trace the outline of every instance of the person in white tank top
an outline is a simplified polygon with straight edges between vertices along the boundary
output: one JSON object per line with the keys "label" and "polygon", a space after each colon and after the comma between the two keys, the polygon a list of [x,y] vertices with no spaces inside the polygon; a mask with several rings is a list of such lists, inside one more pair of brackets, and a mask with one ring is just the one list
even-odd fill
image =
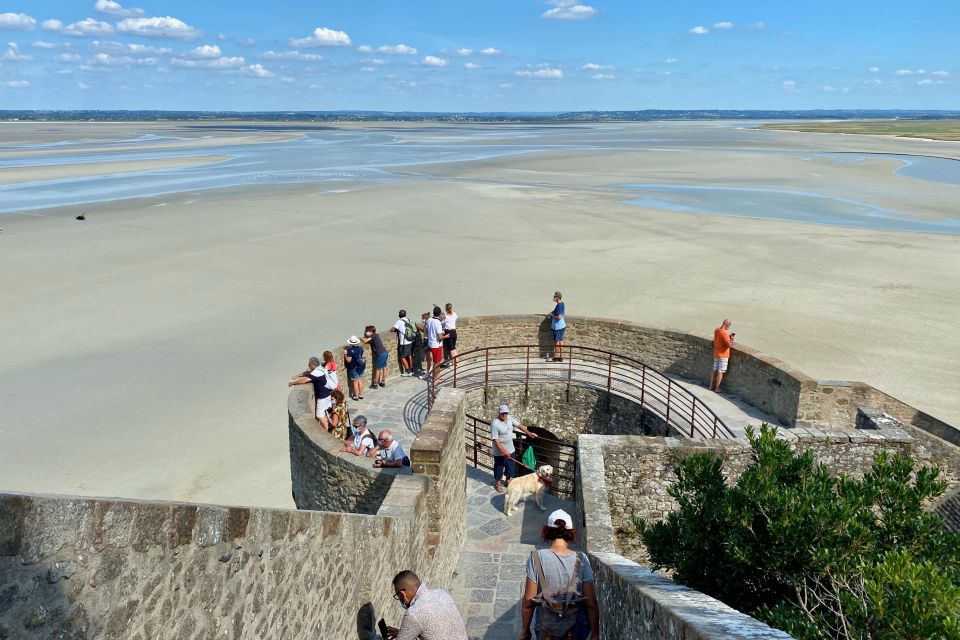
{"label": "person in white tank top", "polygon": [[448,364],[451,359],[456,366],[457,360],[457,329],[456,327],[458,316],[453,309],[452,303],[447,302],[445,306],[445,313],[442,322],[443,329],[446,336],[443,341],[447,359],[444,364]]}

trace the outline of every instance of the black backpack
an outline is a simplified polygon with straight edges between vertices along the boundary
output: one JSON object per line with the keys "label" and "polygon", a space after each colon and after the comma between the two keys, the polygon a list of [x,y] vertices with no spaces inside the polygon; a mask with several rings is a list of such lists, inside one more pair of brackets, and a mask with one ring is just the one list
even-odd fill
{"label": "black backpack", "polygon": [[541,628],[550,634],[550,637],[558,639],[565,638],[576,626],[583,606],[584,598],[576,589],[578,579],[581,573],[582,559],[581,553],[577,552],[575,565],[568,583],[558,594],[559,600],[547,595],[548,590],[553,591],[547,583],[542,568],[539,552],[535,549],[531,554],[534,569],[538,579],[538,594],[532,599],[537,605],[538,617]]}

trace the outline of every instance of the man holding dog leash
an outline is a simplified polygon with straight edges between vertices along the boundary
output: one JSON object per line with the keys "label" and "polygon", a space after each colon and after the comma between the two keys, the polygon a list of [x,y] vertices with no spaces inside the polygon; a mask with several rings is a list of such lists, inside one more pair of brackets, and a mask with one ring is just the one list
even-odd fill
{"label": "man holding dog leash", "polygon": [[516,471],[514,455],[515,451],[514,442],[514,429],[519,430],[531,438],[537,438],[537,435],[531,432],[516,419],[509,415],[509,406],[505,404],[499,406],[498,417],[491,422],[491,438],[493,443],[494,471],[495,488],[498,493],[504,492],[502,480],[505,471],[508,485],[511,478],[515,477]]}

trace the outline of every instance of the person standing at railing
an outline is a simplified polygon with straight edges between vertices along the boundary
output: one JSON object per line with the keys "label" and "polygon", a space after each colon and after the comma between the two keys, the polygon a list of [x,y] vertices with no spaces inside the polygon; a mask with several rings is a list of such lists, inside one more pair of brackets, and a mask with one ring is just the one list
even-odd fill
{"label": "person standing at railing", "polygon": [[497,418],[491,421],[490,428],[490,433],[493,444],[492,452],[494,459],[494,484],[496,491],[501,494],[504,490],[502,480],[504,473],[506,473],[506,484],[509,485],[510,481],[516,474],[515,462],[514,429],[518,430],[532,438],[537,438],[537,435],[531,432],[516,419],[509,415],[509,406],[503,403],[499,408]]}
{"label": "person standing at railing", "polygon": [[435,384],[441,365],[443,361],[443,339],[447,336],[444,334],[441,317],[442,317],[442,312],[439,306],[433,306],[432,317],[425,318],[424,325],[425,329],[426,347],[430,354],[429,359],[431,366],[427,373],[427,377],[432,377]]}
{"label": "person standing at railing", "polygon": [[728,364],[732,345],[735,335],[735,333],[728,332],[732,322],[728,319],[724,319],[721,325],[714,330],[714,357],[708,389],[718,392],[721,381],[728,368]]}
{"label": "person standing at railing", "polygon": [[555,345],[552,361],[558,362],[562,362],[563,353],[564,337],[566,325],[565,320],[565,303],[562,302],[562,295],[560,291],[556,291],[553,298],[555,306],[552,312],[546,315],[550,320],[553,337]]}
{"label": "person standing at railing", "polygon": [[458,316],[454,310],[452,303],[447,302],[445,306],[445,313],[442,320],[442,325],[445,337],[443,341],[447,352],[447,356],[453,363],[456,367],[457,361],[457,324]]}

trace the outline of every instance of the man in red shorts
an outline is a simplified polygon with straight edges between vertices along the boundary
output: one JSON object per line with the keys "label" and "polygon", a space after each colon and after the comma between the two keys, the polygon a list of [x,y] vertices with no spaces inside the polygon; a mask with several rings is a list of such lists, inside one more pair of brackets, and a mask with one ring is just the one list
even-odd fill
{"label": "man in red shorts", "polygon": [[431,353],[432,357],[432,374],[435,381],[439,371],[440,365],[443,361],[443,354],[442,341],[445,336],[442,326],[441,318],[442,312],[439,306],[434,306],[433,311],[433,316],[426,320],[425,325],[425,330],[427,346]]}

